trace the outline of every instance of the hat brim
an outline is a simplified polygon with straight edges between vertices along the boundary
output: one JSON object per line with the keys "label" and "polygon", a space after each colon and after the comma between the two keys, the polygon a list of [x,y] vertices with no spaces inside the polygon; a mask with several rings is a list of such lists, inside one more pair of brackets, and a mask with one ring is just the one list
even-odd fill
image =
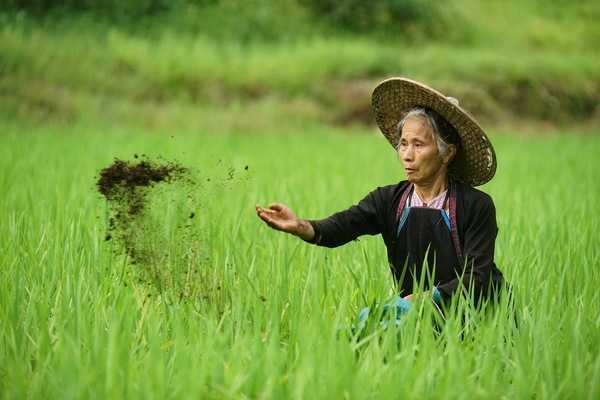
{"label": "hat brim", "polygon": [[400,134],[397,130],[397,126],[402,117],[412,108],[419,107],[432,109],[446,119],[456,130],[460,138],[459,150],[449,168],[449,174],[455,178],[473,186],[479,186],[491,180],[496,172],[496,156],[492,145],[482,128],[466,111],[439,92],[418,82],[405,78],[390,78],[380,83],[374,90],[372,96],[372,105],[376,121],[381,131],[391,145],[396,149]]}

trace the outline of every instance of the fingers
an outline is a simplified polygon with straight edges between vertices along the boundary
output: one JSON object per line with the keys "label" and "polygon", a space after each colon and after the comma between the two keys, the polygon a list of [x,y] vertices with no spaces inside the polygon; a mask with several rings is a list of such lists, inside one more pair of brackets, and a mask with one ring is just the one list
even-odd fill
{"label": "fingers", "polygon": [[286,206],[282,204],[278,203],[273,203],[268,206],[268,208],[265,208],[259,205],[254,206],[256,207],[257,212],[263,212],[267,213],[274,214],[283,210]]}
{"label": "fingers", "polygon": [[277,223],[271,216],[277,213],[277,211],[273,210],[266,209],[258,205],[255,206],[257,213],[257,215],[265,222],[270,226],[273,228],[277,229],[281,229]]}
{"label": "fingers", "polygon": [[268,209],[262,207],[258,205],[255,206],[257,213],[260,213],[273,214],[277,211]]}
{"label": "fingers", "polygon": [[276,230],[283,230],[283,228],[278,222],[273,219],[268,215],[264,213],[259,213],[259,217],[270,227]]}
{"label": "fingers", "polygon": [[[289,221],[281,220],[280,210],[271,209],[267,209],[257,205],[255,207],[258,217],[266,223],[270,227],[274,229],[279,231],[290,232]],[[276,208],[279,206],[286,207],[280,204],[276,203],[269,206],[270,207],[275,206]]]}
{"label": "fingers", "polygon": [[271,210],[280,211],[287,207],[283,204],[279,203],[272,203],[267,207]]}

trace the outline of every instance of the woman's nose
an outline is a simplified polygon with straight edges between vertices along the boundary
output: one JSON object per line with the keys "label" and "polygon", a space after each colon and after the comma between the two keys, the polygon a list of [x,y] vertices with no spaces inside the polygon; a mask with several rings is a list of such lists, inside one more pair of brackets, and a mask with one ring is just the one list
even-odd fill
{"label": "woman's nose", "polygon": [[400,157],[402,161],[412,161],[413,157],[414,157],[414,153],[411,146],[406,146],[400,153]]}

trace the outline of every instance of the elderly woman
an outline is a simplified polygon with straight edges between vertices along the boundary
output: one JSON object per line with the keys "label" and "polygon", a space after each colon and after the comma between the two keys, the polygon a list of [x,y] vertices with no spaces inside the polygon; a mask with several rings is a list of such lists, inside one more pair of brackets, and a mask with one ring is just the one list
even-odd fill
{"label": "elderly woman", "polygon": [[278,203],[272,204],[267,208],[256,206],[257,215],[272,228],[296,235],[306,241],[320,246],[337,247],[366,234],[373,235],[382,234],[390,266],[401,292],[395,303],[400,315],[410,308],[414,282],[419,280],[423,274],[431,280],[426,283],[434,301],[440,305],[446,302],[462,288],[471,291],[476,299],[489,298],[502,283],[503,277],[494,262],[494,251],[497,228],[494,204],[490,196],[474,188],[489,181],[493,177],[496,167],[495,152],[485,133],[469,114],[459,107],[457,101],[415,81],[402,78],[394,78],[381,82],[373,92],[372,103],[377,122],[383,134],[397,152],[408,180],[373,190],[356,205],[322,220],[306,220],[298,218],[287,206]]}

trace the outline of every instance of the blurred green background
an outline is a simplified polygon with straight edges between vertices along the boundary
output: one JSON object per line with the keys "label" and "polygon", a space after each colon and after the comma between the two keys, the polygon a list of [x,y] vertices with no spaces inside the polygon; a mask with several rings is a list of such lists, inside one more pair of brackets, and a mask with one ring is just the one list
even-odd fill
{"label": "blurred green background", "polygon": [[600,4],[596,1],[482,1],[384,0],[373,2],[342,0],[223,1],[219,0],[4,0],[0,15],[0,119],[31,123],[57,122],[70,124],[85,121],[95,124],[132,124],[146,128],[172,128],[205,131],[241,130],[300,125],[311,122],[345,126],[374,124],[369,110],[370,94],[377,81],[390,76],[405,76],[421,80],[460,100],[462,105],[488,126],[534,127],[535,131],[576,124],[585,128],[598,126],[600,89]]}

